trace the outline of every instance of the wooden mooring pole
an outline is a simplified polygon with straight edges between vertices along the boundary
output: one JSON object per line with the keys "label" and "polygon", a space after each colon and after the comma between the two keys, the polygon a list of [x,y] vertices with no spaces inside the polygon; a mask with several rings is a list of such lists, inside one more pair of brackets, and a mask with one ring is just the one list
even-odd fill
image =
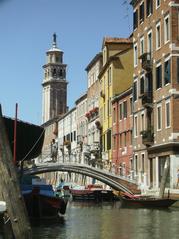
{"label": "wooden mooring pole", "polygon": [[169,157],[167,157],[165,163],[162,177],[160,187],[159,197],[162,198],[164,197],[165,189],[167,181],[167,177],[169,173],[170,160]]}
{"label": "wooden mooring pole", "polygon": [[8,140],[4,123],[2,115],[1,104],[0,106],[0,197],[1,195],[3,202],[4,200],[7,204],[7,211],[10,218],[13,232],[15,239],[31,239],[32,237],[32,233],[26,210],[24,201],[20,190],[18,178],[15,165],[13,163],[13,159]]}

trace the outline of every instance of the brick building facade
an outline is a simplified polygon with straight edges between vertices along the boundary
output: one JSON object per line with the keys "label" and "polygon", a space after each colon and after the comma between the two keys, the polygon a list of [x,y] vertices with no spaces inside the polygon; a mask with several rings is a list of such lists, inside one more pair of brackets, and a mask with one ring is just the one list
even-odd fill
{"label": "brick building facade", "polygon": [[123,176],[126,176],[131,177],[132,171],[132,164],[131,166],[133,154],[132,139],[133,118],[132,115],[132,88],[129,88],[129,89],[120,94],[115,96],[112,101],[113,114],[112,119],[113,117],[112,138],[112,166],[114,172]]}
{"label": "brick building facade", "polygon": [[179,8],[179,1],[143,0],[133,0],[131,3],[134,10],[134,30],[133,34],[134,52],[133,96],[134,104],[134,165],[139,181],[144,187],[151,188],[157,191],[159,190],[166,160],[170,161],[170,168],[166,186],[171,189],[175,188],[176,184],[176,172],[179,167],[179,126],[178,122],[179,114],[179,37],[179,26],[178,24],[179,16],[178,12]]}

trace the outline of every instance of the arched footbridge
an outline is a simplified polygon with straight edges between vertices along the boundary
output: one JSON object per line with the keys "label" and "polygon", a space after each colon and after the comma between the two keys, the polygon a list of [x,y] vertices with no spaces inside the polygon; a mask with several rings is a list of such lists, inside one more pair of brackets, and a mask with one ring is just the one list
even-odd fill
{"label": "arched footbridge", "polygon": [[40,163],[42,164],[37,164],[36,167],[29,168],[24,170],[24,174],[27,175],[33,175],[45,173],[50,172],[55,172],[59,171],[64,172],[70,172],[85,175],[96,179],[108,185],[115,190],[120,191],[127,192],[131,194],[138,193],[140,192],[138,188],[138,186],[135,180],[131,180],[127,178],[113,174],[107,171],[84,164],[70,163]]}

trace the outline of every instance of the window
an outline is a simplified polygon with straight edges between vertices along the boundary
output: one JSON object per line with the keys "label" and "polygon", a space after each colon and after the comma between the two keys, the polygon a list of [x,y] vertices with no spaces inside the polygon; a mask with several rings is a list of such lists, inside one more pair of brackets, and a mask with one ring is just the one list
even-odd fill
{"label": "window", "polygon": [[110,150],[111,148],[111,130],[108,130],[107,133],[107,150]]}
{"label": "window", "polygon": [[167,101],[165,105],[165,110],[166,110],[165,114],[166,120],[166,126],[167,128],[170,127],[170,101]]}
{"label": "window", "polygon": [[144,38],[143,36],[140,40],[140,55],[143,55],[144,53]]}
{"label": "window", "polygon": [[122,134],[120,134],[120,148],[122,148]]}
{"label": "window", "polygon": [[73,134],[74,141],[76,141],[76,131],[73,132],[74,136]]}
{"label": "window", "polygon": [[141,116],[141,131],[145,130],[144,129],[144,113],[142,113]]}
{"label": "window", "polygon": [[147,46],[148,54],[149,52],[152,56],[152,49],[153,51],[152,42],[152,32],[151,30],[148,34],[147,39]]}
{"label": "window", "polygon": [[138,62],[138,51],[137,44],[134,44],[134,67],[137,66]]}
{"label": "window", "polygon": [[116,149],[116,144],[117,146],[116,141],[116,136],[114,136],[113,139],[113,149]]}
{"label": "window", "polygon": [[161,105],[157,106],[157,130],[161,130],[162,126],[162,122],[161,109]]}
{"label": "window", "polygon": [[164,83],[165,85],[169,83],[170,83],[170,60],[168,60],[164,62]]}
{"label": "window", "polygon": [[123,117],[123,111],[122,102],[119,106],[119,119],[121,120]]}
{"label": "window", "polygon": [[111,115],[111,97],[110,97],[107,102],[107,114],[108,116]]}
{"label": "window", "polygon": [[169,41],[170,37],[170,29],[169,20],[169,16],[166,16],[164,19],[164,41],[165,43]]}
{"label": "window", "polygon": [[143,75],[140,79],[140,93],[141,95],[144,94],[144,77]]}
{"label": "window", "polygon": [[56,69],[53,69],[52,76],[55,77],[56,77]]}
{"label": "window", "polygon": [[179,83],[179,57],[177,57],[177,83]]}
{"label": "window", "polygon": [[153,12],[153,0],[147,0],[146,3],[147,7],[146,5],[146,15],[148,16],[152,14]]}
{"label": "window", "polygon": [[102,143],[103,151],[107,150],[106,149],[106,134],[104,134],[103,137],[103,145]]}
{"label": "window", "polygon": [[130,144],[133,145],[132,139],[133,139],[132,135],[133,137],[132,132],[132,130],[128,131],[130,132]]}
{"label": "window", "polygon": [[162,65],[160,65],[156,67],[156,89],[158,89],[162,87]]}
{"label": "window", "polygon": [[127,143],[127,135],[125,131],[124,136],[124,147],[126,147]]}
{"label": "window", "polygon": [[60,71],[58,73],[59,77],[63,77],[63,72],[61,68]]}
{"label": "window", "polygon": [[113,111],[113,123],[117,122],[116,121],[116,108],[114,106]]}
{"label": "window", "polygon": [[160,7],[160,0],[156,0],[156,8]]}
{"label": "window", "polygon": [[134,160],[134,167],[135,175],[137,175],[138,169],[138,155],[135,155]]}
{"label": "window", "polygon": [[140,6],[140,22],[141,24],[144,20],[144,1]]}
{"label": "window", "polygon": [[111,85],[111,66],[108,70],[108,84]]}
{"label": "window", "polygon": [[111,96],[109,99],[109,115],[111,115]]}
{"label": "window", "polygon": [[138,125],[137,116],[135,116],[134,119],[134,137],[137,137],[138,133]]}
{"label": "window", "polygon": [[134,103],[137,99],[137,81],[135,81],[133,85],[133,95]]}
{"label": "window", "polygon": [[105,120],[106,114],[106,104],[104,103],[103,113],[104,117],[104,121]]}
{"label": "window", "polygon": [[161,46],[161,26],[159,22],[156,26],[156,49],[160,48]]}
{"label": "window", "polygon": [[132,115],[133,111],[133,101],[131,96],[130,101],[130,115]]}
{"label": "window", "polygon": [[127,101],[124,101],[123,104],[123,114],[124,118],[127,118]]}
{"label": "window", "polygon": [[66,136],[67,141],[70,141],[70,134],[67,134],[67,138]]}
{"label": "window", "polygon": [[136,10],[133,14],[133,29],[135,30],[138,26],[138,10]]}
{"label": "window", "polygon": [[145,169],[144,165],[144,162],[145,158],[144,154],[145,153],[141,154],[141,170],[143,174],[144,172],[144,167]]}

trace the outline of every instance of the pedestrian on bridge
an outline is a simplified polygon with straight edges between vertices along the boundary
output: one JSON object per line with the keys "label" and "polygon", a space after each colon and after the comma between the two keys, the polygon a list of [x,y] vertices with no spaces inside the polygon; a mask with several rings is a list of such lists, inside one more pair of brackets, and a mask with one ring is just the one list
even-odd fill
{"label": "pedestrian on bridge", "polygon": [[177,181],[176,188],[178,188],[179,184],[179,168],[177,171]]}
{"label": "pedestrian on bridge", "polygon": [[52,139],[51,146],[51,154],[52,162],[57,162],[58,149],[58,145],[56,141],[54,140],[56,139]]}

